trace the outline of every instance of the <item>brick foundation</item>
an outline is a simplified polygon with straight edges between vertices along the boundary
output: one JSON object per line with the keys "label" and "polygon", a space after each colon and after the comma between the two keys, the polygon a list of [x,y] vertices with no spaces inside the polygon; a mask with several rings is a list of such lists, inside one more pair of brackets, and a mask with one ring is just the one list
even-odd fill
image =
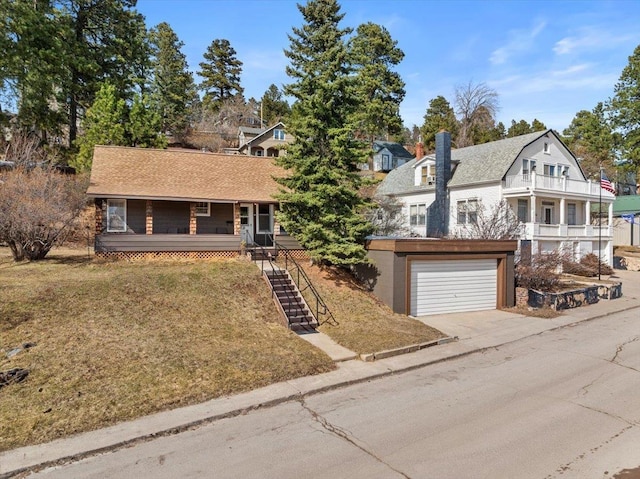
{"label": "brick foundation", "polygon": [[96,258],[102,259],[134,261],[163,260],[200,260],[229,259],[240,257],[239,251],[204,251],[182,252],[112,252],[104,251],[95,253]]}

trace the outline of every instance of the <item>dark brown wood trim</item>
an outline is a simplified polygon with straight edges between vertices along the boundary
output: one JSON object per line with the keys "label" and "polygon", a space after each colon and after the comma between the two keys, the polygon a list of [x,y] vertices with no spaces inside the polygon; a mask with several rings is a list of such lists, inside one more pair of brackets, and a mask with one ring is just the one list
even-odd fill
{"label": "dark brown wood trim", "polygon": [[366,245],[367,249],[373,250],[392,251],[399,253],[421,253],[425,254],[436,253],[461,253],[484,252],[509,252],[517,250],[517,240],[448,240],[421,238],[413,239],[414,238],[406,239],[376,239],[368,240]]}

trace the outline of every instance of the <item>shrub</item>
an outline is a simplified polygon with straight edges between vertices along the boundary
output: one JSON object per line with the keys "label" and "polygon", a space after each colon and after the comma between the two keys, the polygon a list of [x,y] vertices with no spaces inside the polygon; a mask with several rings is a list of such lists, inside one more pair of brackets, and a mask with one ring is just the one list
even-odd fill
{"label": "shrub", "polygon": [[596,276],[599,270],[601,274],[609,275],[613,273],[613,269],[607,264],[602,262],[595,253],[590,253],[583,256],[578,264],[572,263],[577,266],[569,266],[573,271],[567,271],[565,267],[566,273],[590,277]]}
{"label": "shrub", "polygon": [[559,252],[552,252],[533,255],[529,264],[520,263],[516,266],[515,271],[516,286],[530,289],[534,289],[544,291],[552,291],[557,289],[560,283],[559,267],[562,263],[566,255]]}

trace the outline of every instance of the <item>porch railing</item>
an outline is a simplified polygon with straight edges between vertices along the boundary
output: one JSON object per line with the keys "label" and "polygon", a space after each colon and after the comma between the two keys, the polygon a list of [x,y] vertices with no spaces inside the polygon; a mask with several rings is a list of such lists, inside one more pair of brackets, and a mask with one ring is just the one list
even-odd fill
{"label": "porch railing", "polygon": [[[599,196],[600,192],[600,185],[596,182],[571,179],[567,177],[550,176],[538,174],[518,174],[507,176],[503,182],[504,189],[515,189],[530,188],[544,190],[551,190],[582,194],[594,196]],[[603,196],[610,196],[608,192],[603,192]]]}

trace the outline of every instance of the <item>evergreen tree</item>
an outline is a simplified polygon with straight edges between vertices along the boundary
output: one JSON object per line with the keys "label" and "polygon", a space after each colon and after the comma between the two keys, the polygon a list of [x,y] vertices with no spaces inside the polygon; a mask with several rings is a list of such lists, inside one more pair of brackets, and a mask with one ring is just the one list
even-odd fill
{"label": "evergreen tree", "polygon": [[140,87],[148,59],[148,48],[146,44],[146,29],[143,16],[134,9],[137,0],[60,0],[58,12],[63,31],[65,73],[63,81],[59,88],[59,102],[66,105],[68,110],[69,144],[73,144],[76,138],[78,119],[82,117],[84,105],[92,104],[96,94],[103,82],[107,81],[113,85],[119,98],[132,99],[134,87]]}
{"label": "evergreen tree", "polygon": [[0,2],[0,56],[0,91],[4,90],[9,105],[13,107],[12,102],[18,109],[17,114],[18,126],[26,130],[38,132],[40,138],[46,141],[49,134],[59,133],[64,119],[63,113],[52,104],[55,88],[60,82],[62,71],[60,59],[63,55],[63,44],[60,39],[60,27],[55,16],[55,11],[50,2],[43,0],[15,0]]}
{"label": "evergreen tree", "polygon": [[353,137],[358,127],[352,122],[358,102],[344,37],[352,31],[348,28],[343,29],[338,25],[344,16],[336,0],[311,0],[305,5],[297,5],[305,23],[301,28],[293,27],[293,33],[289,35],[290,48],[284,52],[291,62],[286,71],[293,82],[285,87],[285,93],[296,99],[287,127],[296,140],[287,147],[287,154],[276,159],[280,165],[290,170],[290,175],[278,180],[284,188],[278,196],[281,206],[278,216],[280,222],[307,250],[313,260],[328,264],[347,265],[367,262],[363,239],[372,231],[372,226],[363,215],[367,202],[358,194],[363,181],[358,174],[358,165],[366,160],[368,153],[366,146]]}
{"label": "evergreen tree", "polygon": [[358,126],[359,134],[372,146],[375,139],[386,139],[391,135],[398,135],[402,129],[402,121],[399,111],[400,104],[405,96],[404,83],[399,74],[391,69],[400,63],[404,57],[404,53],[397,46],[397,41],[393,40],[389,32],[382,26],[369,22],[358,27],[349,45],[352,63],[356,73],[356,93],[360,98],[361,105],[356,111],[356,116],[354,120]]}
{"label": "evergreen tree", "polygon": [[160,132],[169,132],[180,142],[184,139],[189,127],[190,117],[196,96],[196,90],[192,75],[188,70],[186,56],[180,51],[184,44],[179,39],[168,23],[163,22],[150,31],[150,39],[153,53],[152,64],[153,71],[152,88],[152,99],[161,115],[161,123]]}
{"label": "evergreen tree", "polygon": [[629,58],[629,63],[623,70],[614,90],[614,96],[611,100],[610,107],[613,125],[620,134],[622,155],[624,159],[629,161],[635,166],[636,170],[640,167],[640,44]]}
{"label": "evergreen tree", "polygon": [[424,119],[424,123],[421,129],[422,141],[425,147],[425,152],[431,152],[435,151],[435,136],[439,131],[444,130],[450,133],[453,139],[456,135],[458,130],[458,123],[453,109],[447,100],[442,95],[430,100]]}
{"label": "evergreen tree", "polygon": [[507,132],[507,137],[511,138],[512,137],[518,136],[530,133],[533,131],[531,125],[525,120],[523,119],[518,122],[514,120],[511,121],[511,125]]}
{"label": "evergreen tree", "polygon": [[532,132],[545,131],[547,130],[547,128],[544,123],[543,123],[536,119],[535,118],[531,124],[531,128]]}
{"label": "evergreen tree", "polygon": [[69,163],[79,171],[85,171],[90,169],[95,145],[127,145],[125,123],[127,115],[125,101],[117,96],[115,85],[104,84],[100,89],[92,106],[87,110],[83,124],[84,133],[76,141],[79,151],[75,160]]}
{"label": "evergreen tree", "polygon": [[156,109],[154,104],[151,104],[147,96],[138,94],[134,98],[128,117],[128,121],[125,125],[128,138],[127,143],[131,146],[146,148],[165,148],[167,145],[167,140],[165,136],[162,132],[162,118]]}
{"label": "evergreen tree", "polygon": [[240,77],[242,70],[242,62],[236,58],[236,51],[231,46],[229,41],[225,39],[216,39],[209,46],[204,55],[205,61],[199,64],[201,69],[198,73],[204,80],[200,83],[199,88],[204,92],[203,105],[205,109],[217,110],[223,101],[237,95],[242,97],[243,89],[240,84]]}
{"label": "evergreen tree", "polygon": [[597,177],[602,166],[607,170],[607,174],[613,176],[614,172],[613,163],[613,156],[615,136],[606,118],[604,105],[600,102],[592,111],[582,110],[577,113],[568,128],[563,131],[564,139],[567,145],[580,160],[580,165],[588,176],[593,175]]}
{"label": "evergreen tree", "polygon": [[291,108],[284,98],[282,93],[275,84],[271,84],[262,97],[260,103],[261,114],[264,126],[271,126],[279,121],[283,121],[291,112]]}

